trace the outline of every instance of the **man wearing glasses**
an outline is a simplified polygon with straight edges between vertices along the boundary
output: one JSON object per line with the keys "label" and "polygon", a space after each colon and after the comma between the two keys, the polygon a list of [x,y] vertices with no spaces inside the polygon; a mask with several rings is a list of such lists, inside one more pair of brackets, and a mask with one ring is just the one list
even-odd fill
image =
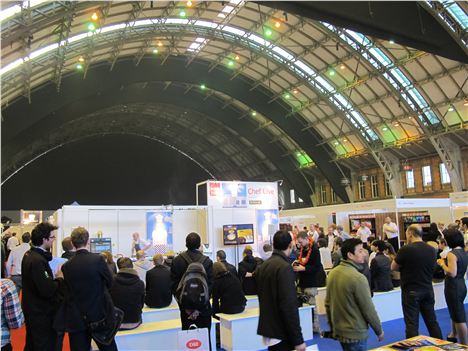
{"label": "man wearing glasses", "polygon": [[32,231],[31,236],[32,248],[26,252],[22,261],[22,271],[23,291],[22,306],[25,318],[26,328],[26,341],[25,350],[48,350],[55,351],[57,347],[56,342],[57,335],[55,331],[52,327],[55,310],[55,298],[63,278],[60,270],[55,280],[48,262],[52,260],[52,255],[50,251],[55,237],[55,231],[57,227],[49,223],[39,223]]}

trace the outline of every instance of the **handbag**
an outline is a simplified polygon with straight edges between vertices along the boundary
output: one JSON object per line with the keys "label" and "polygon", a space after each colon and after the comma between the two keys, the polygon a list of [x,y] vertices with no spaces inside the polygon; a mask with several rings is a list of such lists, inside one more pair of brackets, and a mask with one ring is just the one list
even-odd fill
{"label": "handbag", "polygon": [[178,351],[210,351],[208,328],[197,328],[195,324],[191,324],[188,330],[183,330],[178,332]]}
{"label": "handbag", "polygon": [[113,310],[109,313],[104,318],[100,320],[88,323],[88,328],[90,332],[92,337],[95,341],[104,345],[110,345],[114,339],[114,338],[122,323],[124,316],[124,312],[120,309],[116,307],[112,306]]}

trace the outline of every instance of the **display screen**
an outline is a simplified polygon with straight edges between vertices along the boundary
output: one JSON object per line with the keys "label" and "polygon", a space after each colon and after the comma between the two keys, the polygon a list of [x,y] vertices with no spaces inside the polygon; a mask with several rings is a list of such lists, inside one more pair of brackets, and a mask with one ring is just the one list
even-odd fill
{"label": "display screen", "polygon": [[112,252],[112,245],[111,238],[91,238],[90,241],[90,251],[93,253],[100,253],[104,251],[108,251]]}
{"label": "display screen", "polygon": [[234,224],[230,225],[223,225],[223,237],[224,245],[250,244],[254,243],[254,235],[253,224]]}

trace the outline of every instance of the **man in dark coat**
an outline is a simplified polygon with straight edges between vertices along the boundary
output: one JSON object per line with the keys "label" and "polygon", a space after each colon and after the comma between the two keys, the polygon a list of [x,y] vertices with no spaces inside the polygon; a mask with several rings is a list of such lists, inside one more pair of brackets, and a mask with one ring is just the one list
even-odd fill
{"label": "man in dark coat", "polygon": [[114,305],[124,311],[124,317],[119,330],[128,330],[137,328],[142,323],[142,309],[144,304],[145,286],[139,277],[137,271],[133,267],[132,261],[127,257],[122,257],[116,262],[119,270],[115,277],[113,284],[110,290],[110,292]]}
{"label": "man in dark coat", "polygon": [[235,266],[231,264],[226,261],[226,254],[224,250],[218,250],[216,254],[217,263],[218,262],[220,262],[225,265],[226,269],[234,276],[237,277],[238,274]]}
{"label": "man in dark coat", "polygon": [[49,263],[53,259],[50,252],[55,236],[54,231],[58,228],[48,223],[40,223],[33,229],[31,234],[32,248],[26,252],[23,258],[21,267],[23,288],[22,303],[26,326],[26,341],[25,350],[32,351],[57,350],[57,335],[55,331],[52,327],[53,323],[53,319],[56,311],[56,299],[59,288],[62,283],[61,273],[59,272],[55,281]]}
{"label": "man in dark coat", "polygon": [[169,306],[172,301],[172,292],[171,294],[172,283],[170,270],[164,263],[164,257],[160,254],[156,254],[153,258],[154,267],[146,273],[146,289],[145,302],[148,307],[155,308],[163,308]]}
{"label": "man in dark coat", "polygon": [[299,317],[296,291],[295,286],[295,274],[288,260],[293,248],[292,239],[289,233],[285,231],[279,231],[274,234],[273,243],[274,250],[270,259],[258,267],[255,274],[258,288],[258,292],[260,313],[257,333],[263,336],[264,343],[267,345],[269,350],[305,350],[306,348],[302,335]]}
{"label": "man in dark coat", "polygon": [[[209,294],[211,295],[213,280],[213,263],[208,257],[203,255],[199,250],[201,243],[200,236],[196,233],[193,232],[187,235],[186,240],[187,254],[193,262],[199,262],[203,264],[207,275],[207,282],[209,290]],[[211,306],[209,302],[202,310],[186,310],[181,308],[180,312],[182,325],[182,330],[187,330],[191,324],[195,324],[198,328],[211,328]],[[171,268],[172,292],[175,297],[177,288],[189,264],[183,256],[180,254],[174,258]]]}
{"label": "man in dark coat", "polygon": [[[100,321],[113,312],[113,304],[108,290],[112,284],[112,275],[103,257],[88,251],[89,243],[89,233],[84,227],[78,227],[73,230],[71,234],[71,238],[73,245],[77,250],[75,256],[65,263],[62,268],[64,277],[72,303],[79,312],[82,317],[75,316],[67,322],[69,330],[73,330],[69,334],[70,346],[72,351],[89,350],[91,345],[91,336],[86,323]],[[110,351],[115,351],[117,348],[114,339],[110,345],[103,345],[96,341],[99,350]]]}

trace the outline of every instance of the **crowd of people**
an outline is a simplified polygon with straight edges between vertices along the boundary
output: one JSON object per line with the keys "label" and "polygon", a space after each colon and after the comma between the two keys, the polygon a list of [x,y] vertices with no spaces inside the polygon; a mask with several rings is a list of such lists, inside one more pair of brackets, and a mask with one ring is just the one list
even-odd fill
{"label": "crowd of people", "polygon": [[[315,305],[318,287],[326,286],[326,308],[330,331],[323,334],[338,339],[344,350],[366,350],[369,325],[380,340],[384,340],[384,332],[372,300],[373,293],[391,290],[401,285],[402,306],[407,338],[419,335],[419,317],[420,313],[432,337],[443,338],[434,310],[433,281],[445,280],[445,296],[452,323],[452,330],[448,338],[467,344],[466,316],[463,303],[467,293],[465,279],[468,261],[465,245],[468,232],[468,217],[446,228],[434,223],[426,234],[419,225],[410,225],[406,231],[406,244],[399,249],[397,226],[388,217],[382,229],[383,237],[377,238],[363,222],[355,233],[346,233],[340,225],[331,224],[325,233],[319,225],[275,233],[272,242],[264,244],[262,258],[249,246],[245,247],[242,258],[237,267],[227,262],[226,251],[216,251],[216,263],[203,253],[200,236],[193,232],[186,236],[186,250],[176,256],[156,254],[149,261],[145,254],[146,243],[134,234],[133,257],[119,257],[116,261],[110,252],[95,254],[89,252],[89,233],[84,227],[77,227],[62,243],[64,264],[55,271],[50,268],[51,250],[57,228],[49,223],[40,223],[29,233],[23,233],[20,241],[13,235],[2,243],[2,289],[2,350],[11,350],[9,330],[26,324],[26,350],[62,350],[63,334],[68,332],[71,350],[89,350],[92,338],[101,350],[117,350],[113,337],[116,331],[137,328],[142,322],[142,307],[163,308],[169,306],[175,298],[179,307],[182,329],[186,331],[192,324],[210,330],[212,317],[219,313],[234,314],[243,312],[246,306],[246,295],[258,295],[260,311],[258,332],[270,350],[305,350],[298,314],[298,306],[303,303]],[[319,332],[318,316],[314,314],[314,332]],[[104,337],[98,333],[104,329],[113,331]],[[22,290],[21,306],[18,300]]]}

